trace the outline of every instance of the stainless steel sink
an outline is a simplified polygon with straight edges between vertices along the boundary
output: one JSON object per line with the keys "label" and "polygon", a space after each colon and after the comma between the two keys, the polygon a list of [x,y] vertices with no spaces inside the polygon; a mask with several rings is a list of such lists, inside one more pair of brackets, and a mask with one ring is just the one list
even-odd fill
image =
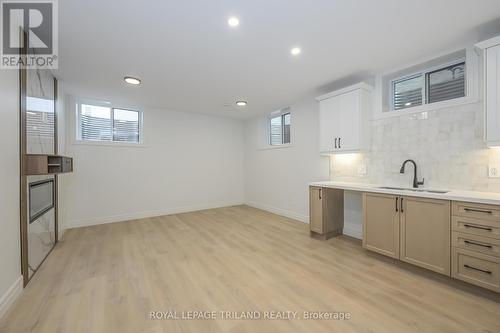
{"label": "stainless steel sink", "polygon": [[450,191],[438,190],[419,189],[413,188],[407,188],[397,187],[383,186],[378,188],[382,189],[399,190],[418,192],[425,192],[437,194],[444,194],[449,192]]}

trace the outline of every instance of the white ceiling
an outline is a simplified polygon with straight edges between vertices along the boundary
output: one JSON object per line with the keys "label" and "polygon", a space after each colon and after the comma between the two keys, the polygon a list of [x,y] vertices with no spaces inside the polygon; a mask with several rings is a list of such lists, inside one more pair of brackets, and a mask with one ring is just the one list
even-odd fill
{"label": "white ceiling", "polygon": [[[60,68],[55,73],[74,92],[83,97],[109,100],[136,106],[165,108],[243,117],[271,111],[292,103],[335,81],[351,76],[358,76],[390,70],[477,40],[480,28],[500,17],[500,0],[376,0],[220,0],[141,0],[59,0]],[[144,81],[140,87],[127,86],[122,79],[127,75],[138,77]],[[234,30],[228,27],[227,20],[232,14],[240,18],[240,26]],[[297,57],[290,56],[290,48],[299,45],[303,52]],[[249,104],[245,109],[235,107],[234,102],[241,99],[248,100]]]}

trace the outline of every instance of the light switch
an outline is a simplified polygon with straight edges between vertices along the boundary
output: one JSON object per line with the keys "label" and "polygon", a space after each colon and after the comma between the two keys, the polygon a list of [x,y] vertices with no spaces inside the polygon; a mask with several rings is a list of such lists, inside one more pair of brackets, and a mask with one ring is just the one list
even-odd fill
{"label": "light switch", "polygon": [[491,178],[500,178],[500,165],[489,165],[488,168],[488,177]]}

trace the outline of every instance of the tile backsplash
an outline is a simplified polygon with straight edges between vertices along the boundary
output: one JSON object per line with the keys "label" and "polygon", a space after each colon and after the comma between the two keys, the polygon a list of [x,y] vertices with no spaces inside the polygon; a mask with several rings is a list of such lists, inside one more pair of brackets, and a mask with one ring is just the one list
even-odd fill
{"label": "tile backsplash", "polygon": [[488,165],[500,165],[500,149],[488,149],[484,142],[484,115],[482,102],[438,110],[374,120],[371,124],[371,148],[369,152],[343,155],[332,155],[330,161],[330,180],[381,184],[396,186],[411,186],[413,177],[413,166],[407,163],[405,175],[399,173],[403,160],[412,159],[417,162],[419,179],[425,178],[425,187],[500,192],[500,178],[488,178]]}

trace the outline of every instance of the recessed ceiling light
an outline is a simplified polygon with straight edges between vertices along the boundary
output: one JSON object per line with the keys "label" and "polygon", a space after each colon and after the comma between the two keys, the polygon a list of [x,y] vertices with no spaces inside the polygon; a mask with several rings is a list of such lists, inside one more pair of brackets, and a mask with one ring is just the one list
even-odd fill
{"label": "recessed ceiling light", "polygon": [[301,53],[301,49],[299,47],[295,47],[293,48],[292,48],[290,52],[291,52],[292,55],[297,55]]}
{"label": "recessed ceiling light", "polygon": [[141,80],[137,78],[131,77],[124,77],[124,81],[129,84],[133,85],[137,85],[141,84]]}
{"label": "recessed ceiling light", "polygon": [[237,27],[239,24],[240,23],[238,18],[236,17],[232,17],[228,19],[228,25],[232,27]]}
{"label": "recessed ceiling light", "polygon": [[242,107],[247,105],[248,103],[245,101],[238,101],[237,100],[236,105]]}

